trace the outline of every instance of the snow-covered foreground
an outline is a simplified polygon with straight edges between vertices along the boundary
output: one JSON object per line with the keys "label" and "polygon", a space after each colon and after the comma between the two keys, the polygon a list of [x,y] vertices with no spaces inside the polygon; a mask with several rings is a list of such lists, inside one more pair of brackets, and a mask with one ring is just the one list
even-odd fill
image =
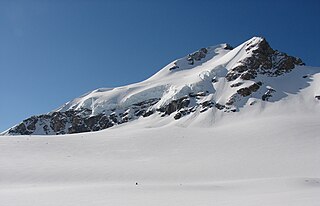
{"label": "snow-covered foreground", "polygon": [[194,205],[198,206],[209,205],[232,205],[236,206],[277,205],[281,206],[285,205],[300,206],[311,205],[318,206],[320,198],[319,195],[320,179],[296,178],[290,179],[270,179],[256,180],[217,182],[202,184],[187,184],[183,185],[175,184],[149,184],[139,186],[101,183],[67,184],[63,184],[39,186],[18,186],[14,189],[10,188],[1,191],[1,204],[18,206],[23,205],[39,205],[43,206],[50,205],[54,206],[59,205],[69,206],[78,205],[139,205],[162,205]]}
{"label": "snow-covered foreground", "polygon": [[0,205],[9,206],[22,206],[71,205],[79,206],[155,205],[232,205],[236,206],[247,205],[320,205],[320,116],[318,112],[310,111],[306,107],[302,112],[291,110],[290,105],[281,108],[287,108],[287,112],[276,112],[279,105],[275,104],[264,112],[229,116],[212,127],[202,126],[190,126],[186,123],[180,125],[168,124],[156,127],[148,127],[154,120],[147,118],[99,132],[60,136],[39,136],[1,137],[0,146]]}

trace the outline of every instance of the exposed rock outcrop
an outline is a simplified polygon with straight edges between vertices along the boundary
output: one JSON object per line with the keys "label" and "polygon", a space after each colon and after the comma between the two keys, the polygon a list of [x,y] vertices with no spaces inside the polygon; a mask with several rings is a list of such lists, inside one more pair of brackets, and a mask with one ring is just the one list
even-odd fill
{"label": "exposed rock outcrop", "polygon": [[238,64],[227,73],[226,77],[228,81],[232,81],[240,78],[243,80],[247,80],[254,79],[258,74],[262,74],[270,76],[278,76],[290,71],[297,65],[304,65],[301,59],[289,56],[285,53],[274,50],[270,47],[269,43],[264,39],[263,39],[255,44],[250,42],[245,46],[247,46],[246,50],[248,53],[252,51],[252,55],[239,61]]}
{"label": "exposed rock outcrop", "polygon": [[250,87],[245,87],[238,90],[237,89],[237,93],[244,97],[248,96],[254,92],[255,92],[259,89],[262,84],[261,82],[257,82],[259,83],[255,83],[249,86]]}
{"label": "exposed rock outcrop", "polygon": [[[43,115],[33,116],[25,120],[21,123],[12,128],[8,132],[8,134],[18,134],[22,135],[39,134],[60,134],[88,132],[92,131],[96,131],[108,128],[113,126],[117,124],[121,124],[127,122],[132,119],[142,116],[146,117],[154,113],[154,111],[148,109],[159,101],[158,99],[149,99],[149,100],[134,104],[124,112],[112,113],[112,111],[108,111],[95,115],[93,115],[91,110],[86,109],[76,110],[70,110],[63,112],[54,112]],[[129,115],[130,109],[134,111],[134,114],[131,116]]]}
{"label": "exposed rock outcrop", "polygon": [[208,53],[208,50],[205,48],[201,48],[200,50],[188,55],[187,61],[188,59],[189,64],[193,65],[195,61],[199,61],[204,58],[205,58],[207,53]]}
{"label": "exposed rock outcrop", "polygon": [[[192,113],[200,114],[210,110],[217,112],[238,112],[245,104],[253,105],[259,101],[270,101],[276,92],[264,78],[255,78],[260,74],[269,79],[289,72],[297,65],[305,65],[300,59],[272,49],[266,40],[262,38],[253,38],[240,48],[241,57],[229,50],[233,49],[229,44],[223,44],[217,47],[203,48],[189,55],[170,64],[169,71],[174,70],[178,72],[168,72],[167,66],[164,73],[160,72],[162,78],[171,75],[169,80],[174,82],[177,76],[184,81],[179,80],[177,85],[164,84],[162,79],[160,84],[146,88],[140,85],[135,88],[114,88],[121,93],[110,93],[113,89],[99,89],[87,94],[88,96],[82,97],[65,109],[59,110],[45,114],[31,117],[8,130],[5,134],[16,135],[45,134],[62,134],[88,132],[101,130],[141,118],[146,118],[152,115],[158,115],[164,118],[182,119]],[[214,61],[210,62],[211,55],[229,56],[218,64]],[[209,60],[209,64],[204,64],[205,69],[195,62],[203,60]],[[103,96],[102,101],[97,101],[98,106],[97,110],[93,107],[98,95]],[[190,69],[195,68],[195,76],[187,76],[194,73]],[[315,99],[320,100],[320,96],[316,94]],[[228,54],[234,55],[232,60]],[[155,82],[147,82],[149,86]],[[105,98],[101,93],[107,93]],[[305,80],[310,76],[303,76]],[[112,102],[108,99],[112,95]],[[191,80],[195,82],[183,82]],[[137,93],[129,93],[136,90]],[[184,75],[179,76],[179,72]],[[225,63],[226,59],[230,62]]]}
{"label": "exposed rock outcrop", "polygon": [[272,93],[277,92],[272,88],[268,88],[268,90],[263,94],[261,98],[263,101],[267,101],[272,97]]}
{"label": "exposed rock outcrop", "polygon": [[170,103],[158,109],[158,111],[163,112],[164,112],[163,116],[165,115],[169,115],[174,112],[186,107],[189,105],[190,101],[188,97],[184,97],[180,98],[181,99],[171,101]]}

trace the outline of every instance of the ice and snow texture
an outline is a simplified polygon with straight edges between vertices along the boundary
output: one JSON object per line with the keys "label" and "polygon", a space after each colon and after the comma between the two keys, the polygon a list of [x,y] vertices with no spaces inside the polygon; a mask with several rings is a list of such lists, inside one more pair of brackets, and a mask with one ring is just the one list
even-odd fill
{"label": "ice and snow texture", "polygon": [[[64,112],[69,110],[76,111],[73,116],[85,111],[86,116],[81,118],[99,117],[95,120],[91,119],[90,124],[79,124],[80,120],[73,120],[64,116],[55,118],[51,116],[45,117],[37,117],[27,120],[4,132],[3,134],[59,134],[98,130],[135,120],[142,116],[157,115],[168,117],[170,121],[164,120],[158,120],[162,122],[180,124],[185,121],[198,123],[195,117],[201,112],[211,113],[210,122],[213,117],[214,122],[218,121],[224,112],[232,112],[239,111],[246,107],[255,104],[264,106],[264,101],[274,102],[286,97],[290,94],[295,94],[309,86],[314,74],[319,73],[319,68],[306,67],[301,64],[293,64],[279,69],[279,75],[271,75],[267,73],[259,73],[260,70],[272,72],[278,63],[283,63],[284,53],[276,52],[271,49],[265,39],[259,37],[255,37],[232,49],[225,44],[203,48],[190,55],[174,61],[166,66],[147,80],[138,83],[116,88],[98,89],[88,93],[67,103],[55,111]],[[175,108],[172,103],[182,98],[186,98],[187,105],[180,105]],[[155,102],[142,109],[134,105],[151,100]],[[251,78],[240,78],[240,75],[249,74],[251,70],[257,73]],[[102,113],[109,124],[97,124],[101,117]],[[67,122],[62,124],[55,124],[60,119]],[[239,65],[247,69],[240,72]],[[315,94],[310,94],[310,98],[314,98]],[[255,85],[255,90],[248,89]],[[190,61],[191,56],[197,60]],[[269,65],[270,67],[263,68],[263,65]],[[148,111],[149,115],[141,115]],[[32,123],[39,119],[35,125]],[[269,63],[270,58],[275,58]],[[244,93],[238,92],[242,89]],[[228,78],[231,74],[232,79]],[[259,55],[265,58],[258,57]]]}
{"label": "ice and snow texture", "polygon": [[[73,206],[162,205],[205,206],[214,205],[237,206],[281,206],[285,205],[302,206],[318,206],[320,201],[320,102],[315,96],[320,95],[320,79],[319,68],[301,67],[294,70],[289,74],[268,80],[275,90],[282,91],[274,96],[275,102],[258,101],[252,96],[248,101],[253,104],[244,105],[241,112],[232,113],[215,113],[214,109],[203,113],[197,112],[178,121],[157,116],[151,116],[97,132],[57,136],[0,136],[0,205],[11,206],[54,206],[58,205]],[[132,103],[146,94],[153,93],[152,89],[139,84],[133,87],[116,88],[127,90],[126,96],[120,97],[116,91],[108,93],[110,103]],[[140,84],[147,85],[155,79],[165,79],[169,70],[161,70],[157,75]],[[94,101],[105,101],[96,97],[107,90],[98,90],[86,95]],[[81,98],[61,109],[66,109],[71,105],[84,105],[91,106],[91,102],[82,102]],[[199,80],[214,73],[199,68]],[[214,75],[218,76],[225,71],[221,66],[215,70]],[[159,83],[157,91],[164,91],[164,85]],[[297,78],[304,78],[308,81],[296,82]],[[182,79],[177,69],[175,78]],[[222,81],[217,84],[226,84]]]}
{"label": "ice and snow texture", "polygon": [[[86,205],[113,205],[236,205],[318,205],[320,200],[320,138],[319,134],[320,120],[319,112],[314,113],[307,108],[302,111],[294,111],[295,104],[284,104],[270,107],[256,118],[256,112],[231,118],[226,118],[214,127],[193,126],[188,127],[169,125],[153,128],[145,128],[153,124],[147,118],[110,129],[97,132],[60,136],[39,136],[1,137],[0,152],[0,203],[7,206]],[[280,109],[288,105],[286,113]]]}
{"label": "ice and snow texture", "polygon": [[[86,108],[92,110],[94,115],[98,114],[106,110],[119,109],[125,108],[133,104],[156,98],[161,99],[154,107],[157,108],[167,104],[173,100],[178,99],[189,94],[191,92],[195,93],[207,91],[211,93],[215,93],[215,88],[212,83],[212,79],[218,79],[225,76],[228,71],[239,63],[238,62],[252,55],[252,52],[260,41],[264,39],[259,37],[254,37],[232,50],[226,49],[227,45],[223,44],[206,48],[207,52],[206,57],[191,64],[187,57],[176,60],[166,66],[157,73],[145,81],[121,87],[110,89],[99,89],[84,95],[67,103],[67,104],[58,109],[58,111],[66,111],[70,109],[76,109]],[[215,95],[213,100],[227,100],[235,89],[221,92],[219,96]],[[250,46],[251,50],[247,52],[247,50]],[[229,86],[229,83],[224,86]],[[219,87],[219,90],[224,89]]]}
{"label": "ice and snow texture", "polygon": [[[288,95],[285,93],[296,93],[303,88],[307,87],[310,78],[304,80],[301,76],[312,75],[319,72],[319,68],[314,68],[303,66],[295,66],[294,74],[288,73],[278,78],[265,75],[259,75],[253,80],[243,80],[239,78],[234,81],[226,81],[226,75],[228,72],[241,64],[245,59],[254,55],[256,50],[265,42],[265,39],[260,37],[254,37],[231,50],[230,50],[226,43],[201,49],[206,51],[205,57],[197,61],[193,61],[192,64],[188,60],[188,56],[182,58],[174,61],[163,68],[150,78],[142,82],[112,89],[99,89],[89,93],[69,102],[56,111],[78,110],[82,108],[86,108],[92,110],[92,114],[95,115],[103,112],[110,113],[116,110],[122,111],[132,105],[141,102],[152,99],[159,99],[161,100],[152,106],[154,110],[158,109],[168,104],[174,100],[193,94],[203,92],[207,97],[197,100],[197,104],[207,101],[226,105],[233,96],[235,100],[229,107],[237,110],[250,103],[248,100],[251,96],[253,101],[260,100],[269,87],[276,91],[276,94],[272,94],[272,98],[268,98],[269,101],[276,101]],[[256,93],[244,98],[237,98],[237,90],[247,87],[260,80],[263,84]],[[235,87],[231,86],[237,84],[241,85]]]}

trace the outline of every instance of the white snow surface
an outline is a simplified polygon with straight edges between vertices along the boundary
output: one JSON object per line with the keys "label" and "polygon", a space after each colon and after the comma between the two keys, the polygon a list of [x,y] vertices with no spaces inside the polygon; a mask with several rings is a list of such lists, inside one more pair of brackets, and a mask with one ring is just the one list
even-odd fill
{"label": "white snow surface", "polygon": [[[97,132],[55,136],[0,136],[0,205],[7,206],[109,206],[147,206],[151,205],[158,206],[210,206],[214,205],[233,206],[318,206],[320,201],[320,101],[314,97],[320,94],[320,68],[310,67],[298,67],[288,74],[263,80],[266,85],[270,85],[277,91],[272,102],[264,102],[252,95],[245,105],[241,108],[241,112],[230,113],[218,112],[213,108],[204,113],[196,112],[177,121],[154,115]],[[177,97],[184,94],[189,88],[208,87],[200,83],[208,76],[217,78],[240,59],[244,44],[231,51],[213,47],[209,50],[212,57],[198,65],[196,69],[168,70],[174,64],[172,63],[144,82],[114,89],[100,89],[76,99],[64,106],[60,110],[79,107],[93,108],[97,112],[106,108],[106,104],[110,107],[118,107],[134,103],[138,99],[164,96],[168,93],[174,93]],[[211,98],[224,99],[224,92],[229,91],[225,81],[219,81],[214,86],[225,88],[213,94]],[[185,59],[179,59],[177,65],[185,63]]]}
{"label": "white snow surface", "polygon": [[[90,109],[94,115],[113,109],[124,109],[133,104],[156,98],[161,99],[153,108],[158,108],[172,101],[187,95],[192,92],[194,93],[206,91],[214,93],[216,89],[211,80],[220,78],[225,76],[228,70],[234,67],[241,60],[253,54],[245,51],[249,47],[253,49],[255,45],[264,39],[260,37],[254,37],[246,42],[231,50],[225,49],[226,44],[222,44],[206,48],[208,51],[205,58],[197,61],[192,65],[189,64],[186,57],[173,61],[147,80],[137,83],[120,87],[108,89],[103,88],[95,90],[71,101],[61,107],[56,111],[66,111],[70,109],[77,110],[84,108]],[[222,100],[226,101],[232,94],[233,90],[228,90],[215,95],[213,100]],[[177,65],[179,68],[171,70],[169,69]],[[230,83],[225,83],[226,88]],[[220,85],[219,89],[223,89]]]}
{"label": "white snow surface", "polygon": [[[251,205],[291,205],[318,206],[320,199],[320,138],[319,134],[320,122],[319,111],[315,114],[307,111],[294,111],[295,105],[283,104],[268,109],[268,113],[262,112],[258,118],[256,113],[240,115],[235,118],[224,120],[214,127],[186,126],[167,125],[159,127],[149,127],[151,122],[145,119],[98,132],[58,136],[36,136],[0,137],[0,205],[11,206],[35,206],[68,205],[72,206],[133,205],[230,205],[234,206]],[[287,107],[287,112],[279,112],[281,107]]]}
{"label": "white snow surface", "polygon": [[263,105],[255,104],[249,109],[235,114],[228,114],[219,122],[209,126],[214,120],[209,112],[199,114],[191,124],[186,120],[178,124],[160,121],[170,121],[160,117],[152,116],[97,132],[57,136],[2,136],[0,140],[0,205],[11,206],[30,206],[73,205],[77,206],[128,205],[210,205],[245,206],[249,205],[274,206],[290,205],[317,206],[320,201],[320,113],[319,102],[308,96],[319,91],[320,75],[316,74],[310,86],[296,94],[289,94],[287,98],[274,103],[267,103]]}

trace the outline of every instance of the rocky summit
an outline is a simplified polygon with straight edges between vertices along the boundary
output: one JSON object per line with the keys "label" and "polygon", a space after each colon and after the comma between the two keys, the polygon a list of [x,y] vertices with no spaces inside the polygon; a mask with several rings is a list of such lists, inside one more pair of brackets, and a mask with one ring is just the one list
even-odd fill
{"label": "rocky summit", "polygon": [[[88,93],[67,103],[58,109],[46,114],[31,117],[2,133],[8,135],[35,135],[46,134],[54,135],[87,132],[102,130],[116,125],[123,124],[152,116],[162,118],[169,118],[171,122],[177,122],[188,119],[192,120],[201,114],[211,111],[210,115],[220,115],[224,113],[234,113],[241,112],[242,108],[248,107],[265,102],[273,103],[287,96],[285,82],[279,82],[281,77],[288,75],[297,68],[305,67],[302,60],[271,48],[266,39],[259,37],[255,37],[234,48],[227,44],[222,44],[201,49],[186,56],[172,62],[148,79],[142,82],[122,87],[109,89],[101,88]],[[310,73],[306,72],[305,76],[299,77],[298,81],[303,81],[305,88],[310,80]],[[316,94],[312,99],[319,100],[320,94]],[[294,92],[298,92],[301,88],[293,88]]]}

